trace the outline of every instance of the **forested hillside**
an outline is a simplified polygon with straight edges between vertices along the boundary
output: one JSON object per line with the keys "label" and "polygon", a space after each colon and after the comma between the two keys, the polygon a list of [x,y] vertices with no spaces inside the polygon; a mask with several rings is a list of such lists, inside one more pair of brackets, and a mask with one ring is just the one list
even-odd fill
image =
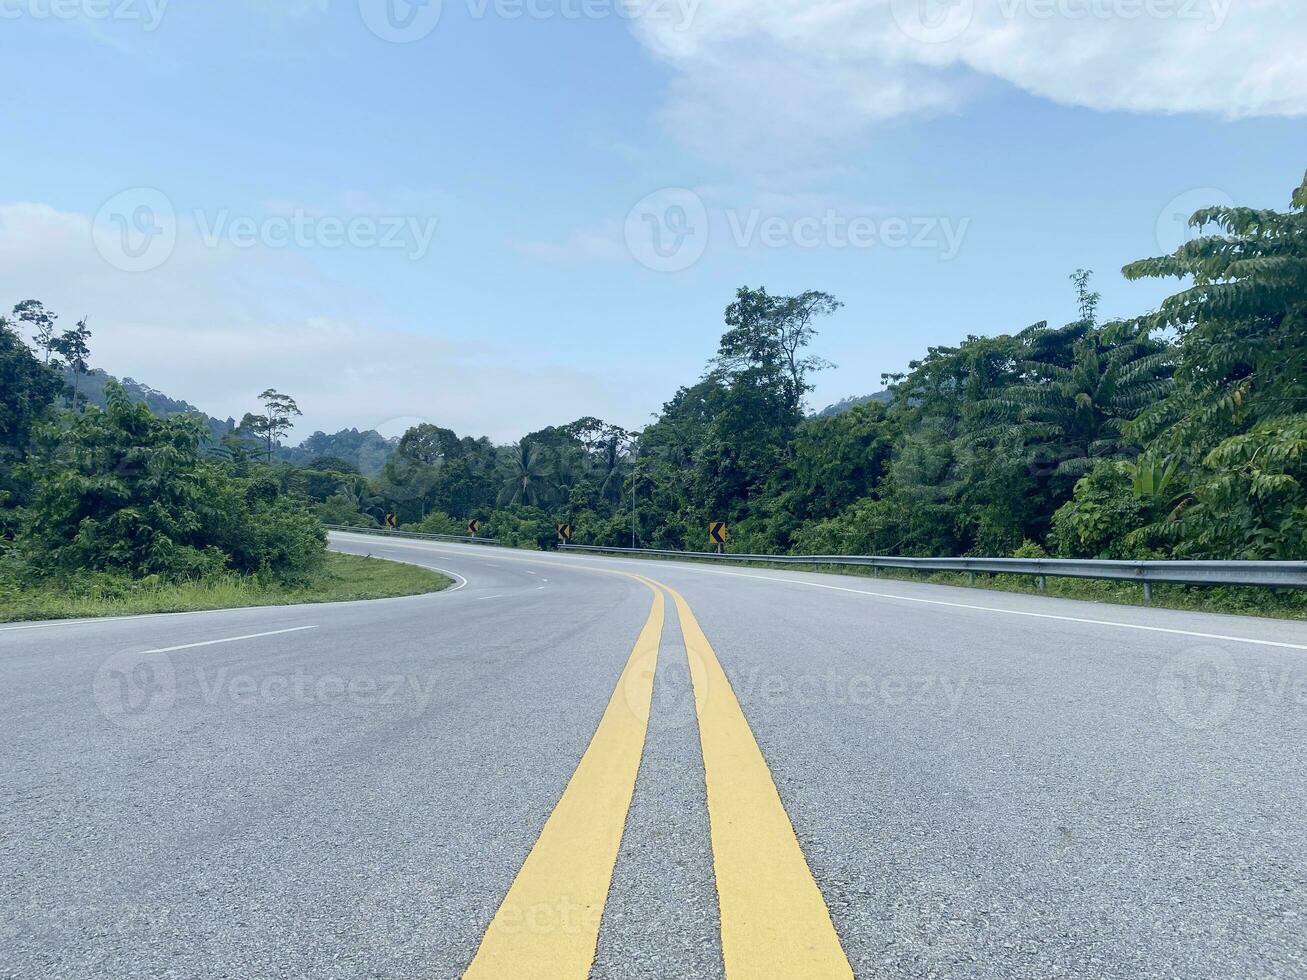
{"label": "forested hillside", "polygon": [[299,406],[272,388],[262,394],[263,406],[212,445],[201,425],[184,416],[160,420],[133,399],[167,416],[175,412],[111,384],[104,400],[89,379],[89,331],[41,334],[40,304],[22,303],[1,329],[0,504],[10,567],[128,568],[139,574],[188,575],[219,567],[294,574],[322,544],[302,515],[337,524],[376,524],[389,512],[416,529],[461,534],[470,517],[510,544],[550,547],[557,523],[571,523],[578,543],[703,549],[709,520],[729,521],[732,550],[762,553],[866,553],[926,556],[1042,554],[1089,557],[1303,559],[1307,552],[1307,189],[1303,183],[1284,212],[1219,206],[1193,216],[1201,235],[1168,256],[1131,263],[1125,277],[1175,279],[1177,291],[1154,312],[1104,322],[1088,271],[1069,277],[1079,312],[1073,323],[1019,325],[1010,333],[929,349],[904,372],[882,379],[887,391],[811,416],[805,403],[815,374],[828,366],[819,354],[822,322],[841,313],[838,299],[818,291],[779,297],[762,288],[741,287],[726,308],[720,344],[701,375],[672,394],[653,423],[634,433],[591,417],[550,426],[505,446],[433,425],[416,426],[394,444],[371,432],[318,433],[294,451],[280,445]]}

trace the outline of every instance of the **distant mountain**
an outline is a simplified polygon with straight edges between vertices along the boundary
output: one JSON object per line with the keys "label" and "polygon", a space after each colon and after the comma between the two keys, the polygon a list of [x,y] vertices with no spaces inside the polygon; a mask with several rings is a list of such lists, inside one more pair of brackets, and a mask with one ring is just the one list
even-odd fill
{"label": "distant mountain", "polygon": [[[211,442],[216,445],[225,434],[235,427],[236,423],[231,418],[225,421],[209,416],[190,403],[172,398],[127,376],[119,381],[131,401],[145,404],[154,415],[164,418],[185,415],[194,415],[203,420],[209,429]],[[100,369],[93,369],[78,380],[79,391],[86,398],[89,405],[102,409],[107,406],[105,390],[108,383],[117,379]],[[72,370],[64,366],[63,371],[64,380],[70,389],[73,385],[74,379]]]}
{"label": "distant mountain", "polygon": [[837,416],[845,413],[860,405],[874,402],[887,405],[892,403],[894,399],[893,395],[888,391],[882,391],[863,396],[850,396],[825,408],[816,414],[816,418],[827,418]]}
{"label": "distant mountain", "polygon": [[[348,429],[332,434],[317,432],[307,438],[298,447],[278,446],[275,452],[276,458],[297,465],[306,465],[321,456],[337,456],[355,465],[360,473],[369,477],[377,475],[397,444],[399,439],[388,439],[373,430]],[[208,415],[188,402],[173,398],[147,385],[128,377],[119,381],[130,399],[136,403],[143,403],[156,415],[163,418],[192,414],[205,422],[210,434],[210,443],[216,446],[225,435],[238,427],[235,419],[221,420]],[[107,405],[105,390],[108,383],[117,379],[100,369],[94,369],[79,379],[79,390],[86,398],[89,405],[102,409]],[[73,381],[73,373],[65,367],[63,373],[66,384],[71,388]]]}
{"label": "distant mountain", "polygon": [[333,434],[316,432],[296,447],[278,447],[275,453],[276,458],[303,467],[319,456],[335,456],[355,465],[360,473],[369,477],[376,476],[399,442],[398,438],[387,439],[373,430],[346,429]]}

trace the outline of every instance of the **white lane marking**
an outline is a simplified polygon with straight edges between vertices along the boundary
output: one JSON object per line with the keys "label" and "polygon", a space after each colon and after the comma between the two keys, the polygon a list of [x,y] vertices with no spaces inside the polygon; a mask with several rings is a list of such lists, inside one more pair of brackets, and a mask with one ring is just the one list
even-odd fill
{"label": "white lane marking", "polygon": [[530,570],[524,570],[526,574],[533,575],[537,575],[538,573],[534,571]]}
{"label": "white lane marking", "polygon": [[196,648],[280,635],[316,629],[316,625],[303,626],[280,630],[205,641],[146,651],[142,652],[148,654],[161,654]]}
{"label": "white lane marking", "polygon": [[741,573],[716,571],[715,573],[761,580],[801,585],[874,597],[979,611],[993,612],[1025,617],[1163,633],[1197,638],[1244,643],[1307,651],[1307,644],[1298,644],[1161,627],[1009,609],[882,593],[806,581]]}
{"label": "white lane marking", "polygon": [[536,590],[542,590],[546,587],[542,585],[540,586],[538,586]]}
{"label": "white lane marking", "polygon": [[[876,592],[796,579],[696,567],[691,563],[668,561],[662,564],[689,571],[787,584],[799,585],[877,598],[1049,620],[1152,632],[1197,638],[1307,651],[1307,644],[1300,644],[1179,629],[1010,609]],[[559,565],[571,560],[650,565],[650,559],[592,558],[585,556],[570,556],[566,559],[549,559],[511,558],[495,555],[499,560],[526,561]]]}
{"label": "white lane marking", "polygon": [[492,599],[496,599],[506,597],[502,594],[496,594],[494,595],[478,597],[478,601]]}
{"label": "white lane marking", "polygon": [[73,626],[104,622],[119,621],[126,617],[116,617],[116,618],[82,620],[71,620],[52,623],[43,623],[15,626],[0,627],[0,632],[4,632],[50,628],[60,626]]}
{"label": "white lane marking", "polygon": [[[443,591],[446,593],[452,593],[460,590],[468,585],[468,580],[463,576],[450,570],[431,565],[419,565],[416,567],[421,567],[447,575],[457,580],[459,584],[452,588]],[[388,545],[385,550],[396,552],[400,552],[400,549]],[[416,564],[412,562],[402,562],[408,564]]]}

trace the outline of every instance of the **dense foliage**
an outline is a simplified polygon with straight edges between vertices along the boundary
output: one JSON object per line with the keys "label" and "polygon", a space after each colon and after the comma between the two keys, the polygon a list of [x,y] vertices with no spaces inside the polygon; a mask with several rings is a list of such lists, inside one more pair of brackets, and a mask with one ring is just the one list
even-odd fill
{"label": "dense foliage", "polygon": [[[283,495],[277,482],[262,474],[242,478],[229,466],[203,453],[207,430],[203,422],[190,415],[161,419],[113,383],[106,390],[105,408],[87,407],[73,388],[63,388],[56,369],[37,360],[6,321],[0,323],[0,371],[6,380],[2,434],[11,451],[0,464],[0,477],[7,487],[4,513],[6,537],[0,583],[58,578],[61,583],[100,576],[167,581],[195,580],[222,574],[255,576],[285,584],[305,583],[322,569],[326,535],[297,499]],[[50,411],[62,388],[65,411]]]}
{"label": "dense foliage", "polygon": [[[371,432],[316,435],[295,450],[279,444],[298,408],[293,399],[269,388],[262,409],[221,433],[191,413],[160,419],[110,383],[102,395],[75,339],[60,341],[40,303],[20,304],[15,317],[30,327],[49,367],[7,326],[0,326],[0,450],[0,519],[21,553],[46,573],[112,568],[136,576],[188,577],[218,569],[287,577],[310,574],[323,549],[318,523],[376,526],[392,513],[408,528],[463,535],[471,518],[510,545],[551,547],[558,522],[572,524],[576,542],[702,550],[709,520],[729,522],[732,550],[756,552],[1302,559],[1307,553],[1307,195],[1305,182],[1285,212],[1220,207],[1195,214],[1193,225],[1205,233],[1170,256],[1130,264],[1127,277],[1178,277],[1182,289],[1147,316],[1103,323],[1087,271],[1071,276],[1080,311],[1075,321],[932,348],[881,391],[809,416],[805,404],[814,373],[830,366],[811,352],[821,322],[841,309],[836,298],[816,291],[788,297],[742,287],[726,309],[722,342],[701,378],[675,392],[652,424],[635,434],[591,417],[541,429],[506,447],[424,423],[392,443]],[[89,407],[64,388],[59,371],[91,395]]]}

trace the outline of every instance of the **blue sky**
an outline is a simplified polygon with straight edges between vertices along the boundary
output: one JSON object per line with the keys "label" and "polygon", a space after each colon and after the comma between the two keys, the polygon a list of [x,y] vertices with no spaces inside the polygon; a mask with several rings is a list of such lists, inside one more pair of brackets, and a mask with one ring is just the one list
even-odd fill
{"label": "blue sky", "polygon": [[[1307,11],[1289,0],[931,0],[638,0],[454,0],[410,11],[404,0],[171,0],[0,0],[0,115],[7,139],[0,157],[0,307],[37,296],[69,320],[90,313],[98,367],[139,379],[218,415],[240,415],[268,385],[296,395],[306,413],[298,434],[353,425],[394,432],[419,419],[502,440],[589,413],[635,427],[700,372],[721,331],[721,312],[738,285],[828,290],[847,304],[823,329],[817,351],[840,366],[820,378],[812,406],[880,388],[880,373],[900,369],[931,345],[1073,317],[1070,272],[1091,267],[1109,315],[1144,312],[1166,294],[1167,284],[1124,282],[1120,266],[1179,243],[1176,214],[1212,200],[1282,208],[1307,167]],[[424,35],[401,43],[378,36],[410,12]]]}

